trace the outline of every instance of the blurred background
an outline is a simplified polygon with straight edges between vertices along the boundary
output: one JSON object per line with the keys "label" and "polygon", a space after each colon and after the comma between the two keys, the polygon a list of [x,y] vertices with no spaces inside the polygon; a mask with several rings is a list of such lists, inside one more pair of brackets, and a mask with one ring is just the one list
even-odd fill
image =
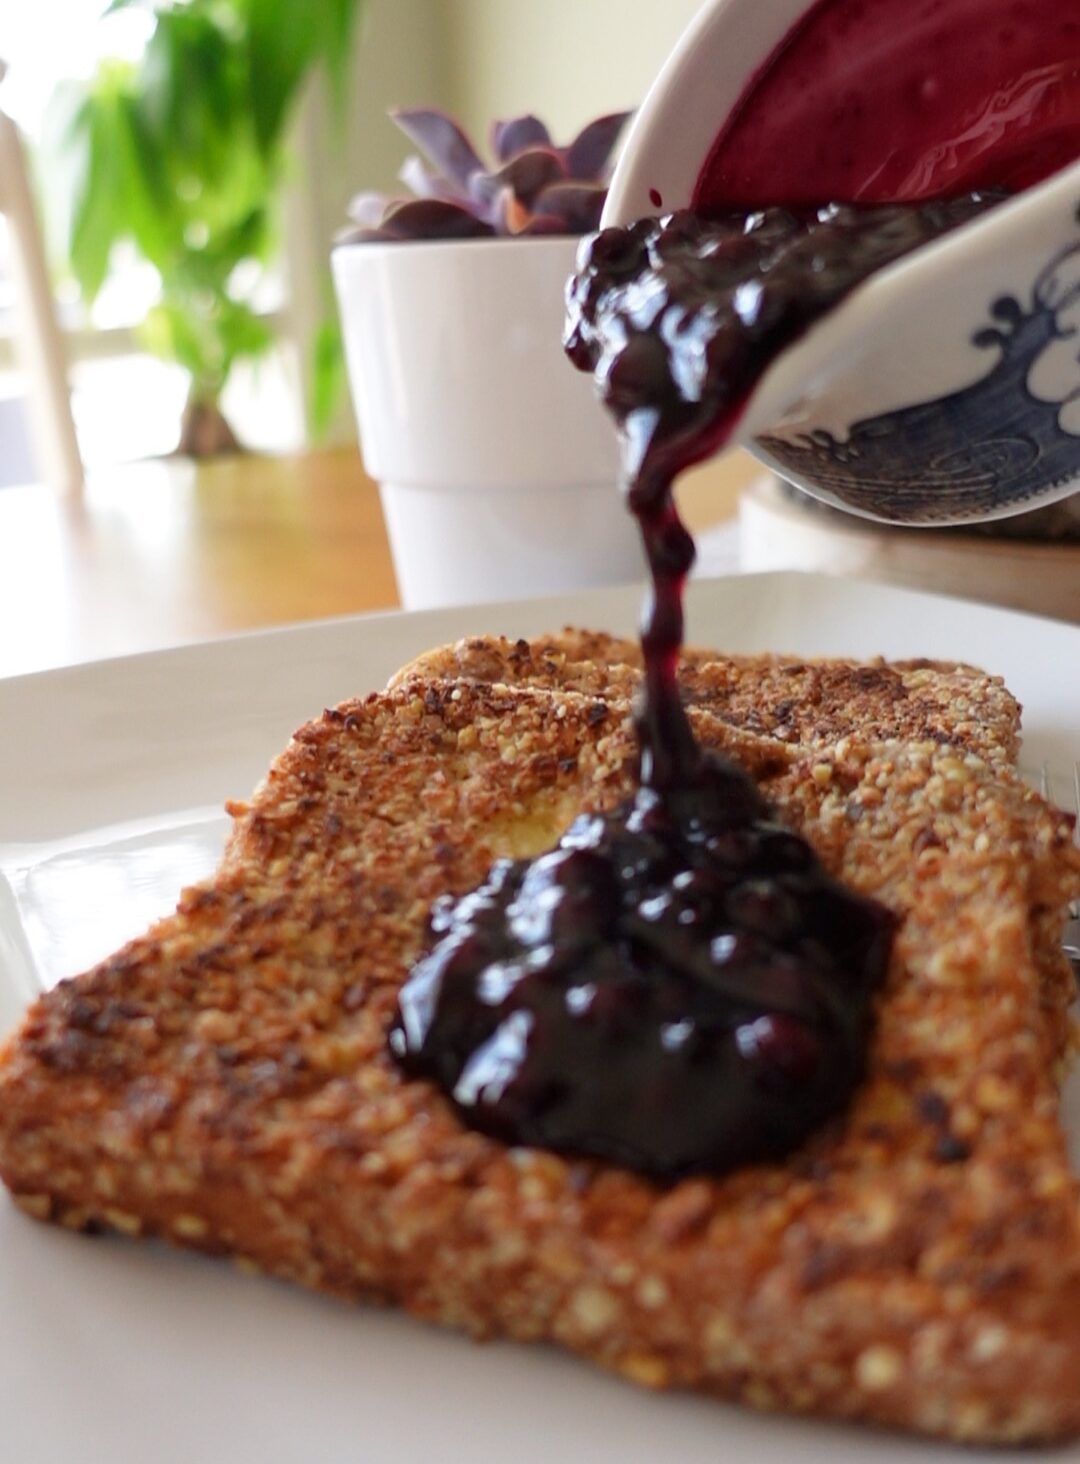
{"label": "blurred background", "polygon": [[[696,0],[636,8],[631,26],[622,0],[562,0],[554,6],[523,0],[365,0],[350,6],[331,0],[344,45],[331,35],[330,67],[318,57],[288,102],[282,136],[280,176],[267,180],[269,228],[251,258],[240,260],[229,288],[252,307],[254,355],[239,354],[220,395],[223,413],[245,447],[291,453],[313,442],[341,443],[354,431],[346,394],[334,372],[333,313],[326,262],[333,237],[345,221],[347,200],[360,188],[396,189],[396,174],[410,146],[385,116],[391,104],[444,106],[483,140],[491,119],[531,110],[547,120],[558,140],[570,137],[589,116],[635,105],[697,6]],[[102,136],[123,77],[155,64],[162,96],[173,86],[179,115],[172,135],[179,146],[184,116],[197,127],[196,109],[216,104],[205,75],[185,71],[198,62],[197,36],[165,47],[156,13],[170,7],[98,0],[36,0],[33,5],[8,5],[0,22],[0,55],[8,64],[0,105],[20,128],[35,183],[70,375],[79,447],[88,470],[175,449],[188,387],[183,347],[162,311],[162,274],[128,238],[89,263],[102,279],[89,305],[72,262],[71,215],[87,185],[87,135],[72,123],[89,96],[99,103],[100,148],[120,155],[123,146]],[[17,481],[36,472],[23,417],[8,232],[0,216],[0,455],[9,461],[0,481]],[[219,0],[217,15],[255,10],[282,50],[302,51],[297,32],[309,28],[308,6],[295,0]],[[99,221],[90,217],[75,244],[92,253]],[[222,120],[240,145],[242,121],[226,114]]]}
{"label": "blurred background", "polygon": [[[357,191],[404,192],[397,173],[414,148],[386,115],[392,105],[441,108],[456,116],[486,153],[492,120],[536,113],[565,145],[589,119],[638,105],[700,0],[548,0],[10,0],[0,7],[0,676],[298,620],[392,607],[402,602],[378,490],[358,454],[328,259]],[[887,531],[815,507],[768,479],[745,453],[730,453],[681,479],[678,496],[706,573],[798,568],[946,590],[1080,621],[1080,497],[1003,525],[1000,535]],[[521,593],[513,564],[504,562],[505,596]]]}

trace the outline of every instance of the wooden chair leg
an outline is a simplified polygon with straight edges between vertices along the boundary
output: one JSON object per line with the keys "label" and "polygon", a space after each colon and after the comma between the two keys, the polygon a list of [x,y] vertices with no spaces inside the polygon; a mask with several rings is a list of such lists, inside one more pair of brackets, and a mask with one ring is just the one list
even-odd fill
{"label": "wooden chair leg", "polygon": [[74,426],[64,350],[47,273],[43,241],[28,177],[23,147],[14,123],[0,110],[0,209],[8,219],[11,247],[9,251],[16,310],[16,348],[28,382],[28,396],[38,467],[47,482],[64,491],[77,495],[83,489],[84,471]]}

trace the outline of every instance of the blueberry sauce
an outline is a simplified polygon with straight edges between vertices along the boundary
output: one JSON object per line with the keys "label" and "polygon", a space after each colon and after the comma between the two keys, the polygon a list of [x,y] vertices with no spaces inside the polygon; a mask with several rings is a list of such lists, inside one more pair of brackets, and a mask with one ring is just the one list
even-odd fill
{"label": "blueberry sauce", "polygon": [[[777,355],[867,276],[1074,159],[1080,122],[1080,28],[1071,11],[1036,0],[922,0],[913,8],[900,0],[821,0],[754,77],[713,147],[689,212],[604,230],[584,244],[568,295],[567,353],[591,374],[622,432],[629,505],[639,522],[652,585],[642,624],[645,675],[635,717],[640,759],[637,793],[613,812],[582,814],[553,850],[532,861],[497,861],[481,887],[432,908],[428,946],[402,989],[389,1047],[407,1073],[436,1082],[468,1123],[505,1141],[606,1159],[662,1180],[783,1156],[846,1107],[864,1071],[875,994],[885,977],[896,922],[889,911],[835,883],[803,838],[781,825],[746,772],[696,744],[676,678],[683,633],[683,591],[695,552],[672,499],[675,473],[724,445],[759,379]],[[824,196],[887,206],[814,205]]]}
{"label": "blueberry sauce", "polygon": [[605,404],[620,426],[632,509],[663,528],[670,542],[663,552],[692,556],[689,540],[677,545],[670,488],[675,473],[712,453],[727,440],[752,389],[778,354],[871,274],[995,206],[1004,194],[971,193],[952,200],[868,208],[834,204],[802,213],[780,207],[726,213],[711,219],[686,211],[605,230],[582,242],[578,271],[569,284],[566,349],[575,366],[592,373]]}
{"label": "blueberry sauce", "polygon": [[828,878],[807,843],[774,819],[750,777],[718,758],[699,755],[664,792],[645,782],[633,798],[609,815],[582,814],[552,851],[533,861],[498,861],[480,887],[459,901],[447,896],[431,912],[432,950],[418,962],[402,992],[390,1046],[409,1073],[436,1081],[471,1125],[509,1142],[599,1157],[664,1180],[700,1170],[718,1172],[789,1151],[846,1101],[862,1074],[874,992],[884,973],[893,927],[888,913]]}
{"label": "blueberry sauce", "polygon": [[551,852],[531,861],[498,861],[481,887],[459,899],[446,896],[432,910],[428,945],[401,991],[389,1046],[407,1074],[436,1082],[470,1125],[507,1141],[609,1160],[662,1180],[783,1156],[845,1108],[864,1071],[876,992],[885,978],[895,925],[893,914],[832,880],[807,842],[782,825],[746,772],[697,744],[678,689],[677,670],[683,635],[683,592],[695,549],[673,503],[674,474],[724,442],[758,379],[781,350],[868,274],[991,206],[995,199],[972,194],[951,202],[870,209],[830,206],[802,217],[780,208],[708,221],[683,213],[604,231],[585,244],[568,297],[567,349],[578,367],[591,371],[622,431],[630,508],[638,518],[652,583],[641,630],[646,674],[634,716],[640,756],[637,793],[612,812],[582,814]]}
{"label": "blueberry sauce", "polygon": [[960,194],[975,187],[1020,192],[1080,157],[1080,14],[1074,0],[822,0],[810,9],[749,82],[721,130],[694,190],[694,211],[771,205],[806,206],[828,199],[850,202],[908,202]]}

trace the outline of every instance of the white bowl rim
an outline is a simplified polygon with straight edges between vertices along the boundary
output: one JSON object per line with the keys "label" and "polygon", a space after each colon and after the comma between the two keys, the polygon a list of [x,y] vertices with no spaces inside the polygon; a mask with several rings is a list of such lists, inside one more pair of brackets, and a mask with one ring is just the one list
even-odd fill
{"label": "white bowl rim", "polygon": [[335,242],[330,249],[331,257],[361,253],[375,257],[402,254],[414,254],[421,248],[447,254],[459,252],[471,253],[482,251],[490,252],[496,247],[528,248],[533,253],[539,245],[567,250],[570,245],[576,249],[587,235],[569,234],[484,236],[459,239],[374,240],[344,239]]}
{"label": "white bowl rim", "polygon": [[[705,0],[662,66],[633,119],[614,171],[602,219],[602,226],[630,223],[650,212],[649,195],[652,188],[660,190],[664,212],[689,205],[694,187],[722,126],[752,79],[773,55],[801,17],[816,4],[818,0]],[[751,43],[745,27],[739,39],[744,52],[725,100],[721,99],[722,114],[718,119],[716,110],[696,114],[686,99],[694,94],[693,79],[699,72],[712,101],[716,96],[717,68],[732,52],[731,44],[718,44],[730,24],[730,13],[744,6],[748,23],[756,34],[756,44]],[[663,147],[665,132],[677,140],[675,147]]]}

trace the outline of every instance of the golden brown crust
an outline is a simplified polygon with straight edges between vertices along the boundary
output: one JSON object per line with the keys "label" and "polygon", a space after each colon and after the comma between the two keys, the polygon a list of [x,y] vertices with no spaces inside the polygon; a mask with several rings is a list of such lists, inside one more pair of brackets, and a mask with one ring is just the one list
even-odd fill
{"label": "golden brown crust", "polygon": [[[774,655],[727,655],[691,647],[683,656],[680,677],[688,702],[705,708],[731,725],[794,744],[825,746],[852,734],[868,741],[893,737],[957,744],[982,756],[1016,762],[1021,709],[1000,678],[961,663],[923,660],[898,662],[808,659]],[[569,628],[557,634],[513,642],[501,637],[472,637],[428,652],[400,670],[389,684],[393,687],[414,679],[467,679],[625,699],[632,695],[640,679],[640,646],[600,632]]]}
{"label": "golden brown crust", "polygon": [[1080,1212],[1058,1120],[1053,1068],[1060,1037],[1048,1015],[1034,920],[1080,887],[1066,823],[1001,766],[935,742],[847,740],[829,751],[791,747],[732,728],[702,709],[692,713],[699,736],[736,753],[837,873],[905,914],[865,1083],[849,1115],[786,1162],[662,1189],[619,1169],[506,1147],[467,1130],[428,1084],[404,1081],[385,1052],[385,1026],[433,896],[473,885],[494,854],[545,848],[580,807],[610,807],[629,789],[634,748],[623,702],[466,680],[409,681],[394,691],[345,705],[300,730],[249,804],[234,806],[235,832],[219,875],[184,894],[177,912],[88,974],[39,1000],[0,1060],[0,1172],[29,1212],[77,1226],[98,1222],[217,1252],[343,1296],[381,1298],[474,1334],[553,1339],[648,1386],[690,1386],[752,1404],[871,1420],[961,1439],[1052,1438],[1080,1430]]}

